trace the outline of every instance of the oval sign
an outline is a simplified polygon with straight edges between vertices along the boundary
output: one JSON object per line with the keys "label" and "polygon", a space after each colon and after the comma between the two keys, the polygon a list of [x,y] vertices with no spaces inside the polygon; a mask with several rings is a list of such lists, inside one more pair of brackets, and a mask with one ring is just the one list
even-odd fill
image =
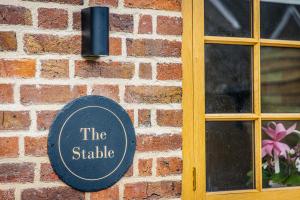
{"label": "oval sign", "polygon": [[130,119],[126,111],[117,103],[110,99],[100,96],[86,96],[74,100],[66,105],[57,115],[50,129],[48,140],[48,153],[51,164],[56,173],[62,181],[74,188],[83,191],[98,191],[109,187],[115,183],[127,172],[133,161],[136,143],[134,128]]}

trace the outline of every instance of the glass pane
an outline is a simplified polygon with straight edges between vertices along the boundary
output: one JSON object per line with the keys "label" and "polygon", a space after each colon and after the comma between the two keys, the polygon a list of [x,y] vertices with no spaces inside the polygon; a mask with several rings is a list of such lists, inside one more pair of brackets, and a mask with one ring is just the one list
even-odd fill
{"label": "glass pane", "polygon": [[299,6],[300,1],[294,1],[295,3],[298,2],[298,5],[294,4],[287,4],[288,1],[284,0],[277,0],[277,2],[283,2],[281,3],[267,2],[261,1],[261,37],[264,38],[274,39],[295,40],[300,40],[300,4]]}
{"label": "glass pane", "polygon": [[289,48],[261,47],[261,88],[262,112],[269,113],[285,113],[300,112],[300,49]]}
{"label": "glass pane", "polygon": [[206,183],[207,191],[222,191],[246,189],[253,189],[254,185],[253,168],[254,164],[253,157],[253,124],[249,121],[243,121],[239,122],[206,122]]}
{"label": "glass pane", "polygon": [[205,0],[205,35],[216,36],[220,36],[243,37],[251,37],[251,32],[252,26],[251,19],[252,1],[248,0]]}
{"label": "glass pane", "polygon": [[262,160],[263,166],[262,170],[263,176],[263,188],[272,188],[294,186],[300,186],[300,132],[298,131],[300,127],[299,121],[264,121],[262,131]]}
{"label": "glass pane", "polygon": [[226,45],[207,44],[205,47],[205,57],[206,97],[206,113],[252,113],[252,63],[251,59],[252,55],[252,47],[248,46]]}

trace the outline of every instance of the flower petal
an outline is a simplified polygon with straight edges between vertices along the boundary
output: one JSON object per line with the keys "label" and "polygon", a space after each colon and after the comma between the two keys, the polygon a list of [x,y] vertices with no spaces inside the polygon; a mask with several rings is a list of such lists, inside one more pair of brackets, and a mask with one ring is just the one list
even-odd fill
{"label": "flower petal", "polygon": [[276,137],[275,129],[274,131],[272,128],[268,127],[269,128],[262,127],[262,129],[270,138],[275,139]]}
{"label": "flower petal", "polygon": [[297,124],[296,122],[295,124],[294,124],[290,127],[287,129],[287,134],[289,134],[295,131]]}
{"label": "flower petal", "polygon": [[290,150],[290,148],[287,144],[279,142],[274,142],[274,154],[276,150],[277,151],[280,153],[278,154],[284,157],[287,158],[287,152],[291,151]]}
{"label": "flower petal", "polygon": [[274,156],[272,155],[272,151],[274,147],[274,145],[272,144],[267,144],[263,146],[262,149],[262,158],[266,156],[267,155]]}

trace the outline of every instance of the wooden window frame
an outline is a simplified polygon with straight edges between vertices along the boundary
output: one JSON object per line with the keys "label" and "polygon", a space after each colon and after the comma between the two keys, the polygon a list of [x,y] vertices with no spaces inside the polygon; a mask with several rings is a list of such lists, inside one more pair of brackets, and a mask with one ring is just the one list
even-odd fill
{"label": "wooden window frame", "polygon": [[[204,0],[183,0],[182,4],[183,24],[182,54],[183,66],[183,167],[182,194],[182,199],[187,200],[270,200],[279,199],[300,199],[300,187],[289,187],[269,189],[262,189],[262,182],[261,137],[261,120],[300,120],[300,114],[261,114],[260,81],[260,47],[263,46],[300,48],[300,41],[294,41],[263,39],[260,38],[260,0],[253,0],[253,38],[204,36]],[[256,188],[251,190],[244,190],[220,192],[206,192],[205,147],[205,121],[233,121],[235,120],[239,121],[246,120],[254,121],[255,127],[255,134],[254,138],[255,146],[255,184]],[[208,43],[222,44],[249,45],[253,47],[253,91],[254,112],[250,114],[205,114],[205,94],[204,45]]]}

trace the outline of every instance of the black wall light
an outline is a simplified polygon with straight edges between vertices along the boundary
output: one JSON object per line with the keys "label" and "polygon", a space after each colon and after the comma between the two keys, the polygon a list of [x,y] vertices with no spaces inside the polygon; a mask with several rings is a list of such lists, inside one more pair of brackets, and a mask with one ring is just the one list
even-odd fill
{"label": "black wall light", "polygon": [[82,56],[87,57],[98,57],[101,55],[109,55],[109,7],[90,7],[81,10],[81,17],[82,39]]}

